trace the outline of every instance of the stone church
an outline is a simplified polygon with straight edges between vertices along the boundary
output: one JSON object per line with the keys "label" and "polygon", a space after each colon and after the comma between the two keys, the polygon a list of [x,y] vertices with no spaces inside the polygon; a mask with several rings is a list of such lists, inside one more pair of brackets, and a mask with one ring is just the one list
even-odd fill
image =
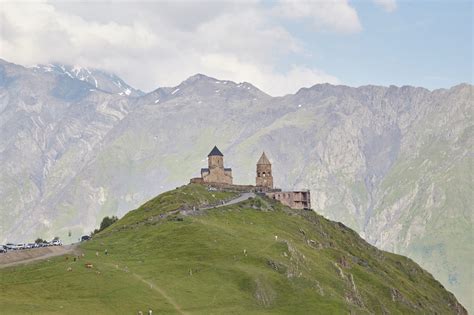
{"label": "stone church", "polygon": [[272,165],[264,151],[256,164],[256,185],[237,185],[233,184],[232,169],[224,167],[223,153],[215,146],[208,155],[208,168],[201,168],[201,177],[191,179],[190,182],[193,183],[205,184],[220,189],[230,189],[235,191],[248,192],[253,192],[265,195],[270,198],[279,201],[283,204],[295,209],[311,209],[310,196],[309,190],[291,191],[283,191],[274,187],[272,169]]}
{"label": "stone church", "polygon": [[223,155],[219,149],[215,146],[208,155],[208,168],[201,168],[201,178],[195,178],[190,182],[199,183],[213,183],[224,184],[233,185],[232,170],[233,169],[224,167],[224,162]]}

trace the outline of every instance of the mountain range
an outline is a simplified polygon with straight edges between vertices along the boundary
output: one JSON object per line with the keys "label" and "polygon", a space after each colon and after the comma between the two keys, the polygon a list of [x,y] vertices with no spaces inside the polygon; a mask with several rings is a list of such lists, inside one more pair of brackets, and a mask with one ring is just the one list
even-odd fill
{"label": "mountain range", "polygon": [[158,193],[179,186],[198,174],[200,168],[206,166],[206,154],[215,144],[223,151],[226,166],[232,167],[235,183],[252,184],[255,180],[255,163],[263,150],[272,161],[275,185],[285,189],[310,188],[314,210],[330,219],[342,222],[360,233],[362,237],[379,248],[409,256],[430,272],[451,291],[472,311],[473,254],[472,199],[473,86],[467,84],[431,91],[420,87],[370,86],[353,87],[319,84],[282,97],[271,97],[251,84],[220,80],[199,74],[189,78],[176,87],[160,88],[146,94],[131,87],[118,77],[103,71],[55,64],[27,68],[1,60],[0,65],[0,194],[0,241],[20,242],[37,237],[60,236],[74,242],[81,234],[90,232],[105,215],[123,215]]}

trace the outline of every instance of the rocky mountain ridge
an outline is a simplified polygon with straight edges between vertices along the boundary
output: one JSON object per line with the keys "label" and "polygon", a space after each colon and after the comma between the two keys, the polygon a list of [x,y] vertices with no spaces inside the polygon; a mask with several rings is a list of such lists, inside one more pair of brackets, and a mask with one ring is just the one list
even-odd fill
{"label": "rocky mountain ridge", "polygon": [[123,96],[130,96],[135,97],[144,95],[145,93],[130,86],[116,75],[101,70],[84,67],[59,64],[50,64],[46,65],[36,65],[30,68],[37,72],[49,73],[50,72],[56,74],[67,76],[72,79],[78,79],[91,85],[96,89],[111,93],[116,93]]}

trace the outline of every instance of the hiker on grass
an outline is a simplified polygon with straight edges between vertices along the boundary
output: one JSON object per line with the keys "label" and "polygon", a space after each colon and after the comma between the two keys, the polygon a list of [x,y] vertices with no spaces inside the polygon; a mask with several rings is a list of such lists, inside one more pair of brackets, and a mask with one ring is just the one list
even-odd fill
{"label": "hiker on grass", "polygon": [[107,255],[108,255],[108,251],[109,250],[105,249],[104,254]]}

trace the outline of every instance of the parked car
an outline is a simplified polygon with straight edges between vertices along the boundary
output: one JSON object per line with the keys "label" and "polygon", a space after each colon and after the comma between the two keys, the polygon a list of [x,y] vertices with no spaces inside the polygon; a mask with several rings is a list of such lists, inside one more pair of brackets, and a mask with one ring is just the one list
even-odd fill
{"label": "parked car", "polygon": [[53,240],[52,243],[53,246],[61,246],[63,245],[61,240]]}
{"label": "parked car", "polygon": [[91,239],[92,238],[88,235],[85,235],[81,237],[81,242],[87,241]]}
{"label": "parked car", "polygon": [[23,249],[24,244],[19,244],[7,243],[6,246],[8,250],[18,250]]}
{"label": "parked car", "polygon": [[7,251],[7,249],[5,245],[0,245],[0,253],[6,253]]}
{"label": "parked car", "polygon": [[16,250],[17,248],[18,247],[14,244],[12,243],[8,243],[4,246],[6,246],[7,250]]}
{"label": "parked car", "polygon": [[34,248],[35,244],[31,243],[28,243],[24,245],[25,247],[25,249],[30,249]]}

